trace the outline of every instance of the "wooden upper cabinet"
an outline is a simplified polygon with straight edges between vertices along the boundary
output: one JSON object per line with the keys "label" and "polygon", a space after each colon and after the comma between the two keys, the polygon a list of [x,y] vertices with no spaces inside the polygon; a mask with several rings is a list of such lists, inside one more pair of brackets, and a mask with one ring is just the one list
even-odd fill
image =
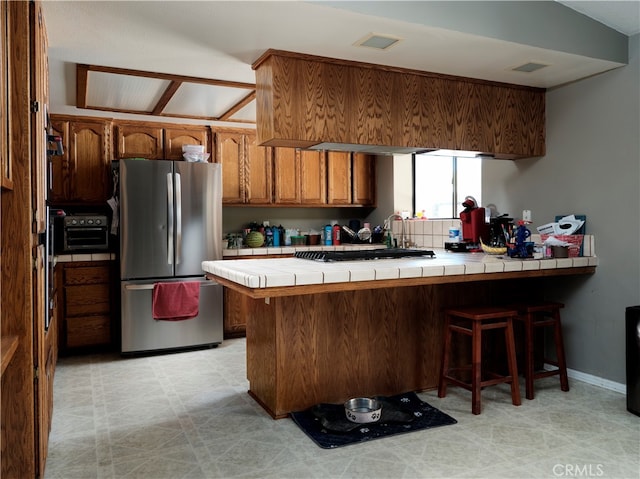
{"label": "wooden upper cabinet", "polygon": [[76,201],[91,203],[96,202],[104,202],[111,196],[110,181],[109,133],[110,127],[109,122],[99,121],[70,122],[69,132],[70,138],[69,144],[70,152],[69,158],[72,171],[72,198]]}
{"label": "wooden upper cabinet", "polygon": [[244,165],[245,159],[245,136],[240,132],[229,132],[221,131],[215,133],[214,141],[215,145],[215,162],[222,164],[222,177],[223,185],[222,202],[228,204],[240,204],[244,203],[245,193],[245,169]]}
{"label": "wooden upper cabinet", "polygon": [[301,193],[300,188],[300,159],[295,149],[291,148],[274,148],[273,158],[274,162],[274,202],[277,204],[284,204],[291,205],[300,204]]}
{"label": "wooden upper cabinet", "polygon": [[257,204],[264,205],[273,203],[272,149],[268,147],[262,147],[257,145],[255,133],[250,131],[233,130],[229,131],[220,130],[215,132],[214,138],[215,148],[215,161],[222,164],[223,190],[223,204]]}
{"label": "wooden upper cabinet", "polygon": [[[171,160],[183,160],[182,145],[205,145],[205,152],[210,153],[207,148],[210,143],[209,139],[210,131],[209,127],[193,126],[181,128],[178,127],[165,128],[164,133],[164,158]],[[213,161],[210,157],[208,161]]]}
{"label": "wooden upper cabinet", "polygon": [[245,178],[245,201],[249,204],[271,204],[273,201],[273,167],[272,148],[258,146],[255,133],[245,135],[245,151],[246,155],[244,164]]}
{"label": "wooden upper cabinet", "polygon": [[494,110],[497,120],[494,126],[494,152],[496,158],[508,158],[514,152],[522,156],[530,155],[537,156],[543,156],[546,150],[545,133],[545,96],[528,90],[503,87],[499,93],[494,97]]}
{"label": "wooden upper cabinet", "polygon": [[376,177],[375,156],[361,153],[354,153],[352,165],[353,193],[353,204],[365,206],[376,206]]}
{"label": "wooden upper cabinet", "polygon": [[251,66],[256,70],[257,131],[259,143],[266,146],[304,148],[321,143],[334,143],[398,147],[471,150],[511,159],[545,155],[545,90],[541,89],[371,64],[273,50],[269,50]]}
{"label": "wooden upper cabinet", "polygon": [[50,174],[51,180],[49,196],[52,201],[55,202],[64,201],[70,194],[69,147],[69,121],[56,120],[52,115],[50,125],[50,130],[52,135],[56,135],[62,137],[63,155],[59,156],[51,156],[50,163],[51,172]]}
{"label": "wooden upper cabinet", "polygon": [[116,142],[116,159],[128,158],[164,159],[163,138],[163,128],[155,126],[146,126],[137,124],[116,124],[115,130]]}
{"label": "wooden upper cabinet", "polygon": [[52,157],[53,167],[53,180],[50,195],[51,201],[55,203],[77,203],[94,204],[103,203],[112,195],[110,175],[110,134],[111,126],[109,120],[71,119],[58,118],[52,115],[51,120],[53,133],[62,136],[63,142],[64,156]]}
{"label": "wooden upper cabinet", "polygon": [[488,153],[494,153],[494,142],[493,135],[498,119],[494,114],[495,88],[485,84],[460,82],[456,86],[455,116],[456,120],[455,125],[456,138],[455,149]]}
{"label": "wooden upper cabinet", "polygon": [[324,151],[303,151],[296,152],[299,156],[300,174],[300,200],[301,204],[310,205],[325,205],[327,201],[326,187],[327,183],[326,176],[326,160]]}
{"label": "wooden upper cabinet", "polygon": [[330,205],[350,205],[352,202],[352,161],[350,152],[328,152],[326,160],[327,164],[327,203]]}

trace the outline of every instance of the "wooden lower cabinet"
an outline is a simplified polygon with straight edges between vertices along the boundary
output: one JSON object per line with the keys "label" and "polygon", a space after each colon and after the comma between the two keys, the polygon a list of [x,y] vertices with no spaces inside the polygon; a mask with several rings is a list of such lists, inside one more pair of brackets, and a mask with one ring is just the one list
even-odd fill
{"label": "wooden lower cabinet", "polygon": [[112,345],[114,337],[112,329],[112,318],[115,307],[113,288],[113,264],[109,261],[100,261],[96,262],[72,262],[63,264],[61,291],[62,292],[60,346],[61,351],[77,350],[95,347],[105,348]]}

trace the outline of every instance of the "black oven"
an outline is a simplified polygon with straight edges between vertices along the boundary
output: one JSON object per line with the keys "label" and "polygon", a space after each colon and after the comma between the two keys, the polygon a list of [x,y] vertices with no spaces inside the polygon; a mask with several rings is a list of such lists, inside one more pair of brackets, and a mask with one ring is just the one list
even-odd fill
{"label": "black oven", "polygon": [[109,251],[109,221],[106,215],[98,214],[84,213],[82,214],[68,214],[61,219],[61,227],[56,228],[56,253],[61,254]]}

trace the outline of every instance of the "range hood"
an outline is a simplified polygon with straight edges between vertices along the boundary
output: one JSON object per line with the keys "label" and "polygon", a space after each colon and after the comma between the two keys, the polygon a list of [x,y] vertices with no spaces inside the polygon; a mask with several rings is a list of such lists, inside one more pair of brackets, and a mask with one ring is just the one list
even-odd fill
{"label": "range hood", "polygon": [[379,155],[385,155],[390,156],[396,154],[416,154],[433,152],[435,149],[411,147],[399,147],[379,145],[369,145],[342,143],[336,143],[324,142],[304,148],[310,150],[344,151],[346,152],[365,153]]}

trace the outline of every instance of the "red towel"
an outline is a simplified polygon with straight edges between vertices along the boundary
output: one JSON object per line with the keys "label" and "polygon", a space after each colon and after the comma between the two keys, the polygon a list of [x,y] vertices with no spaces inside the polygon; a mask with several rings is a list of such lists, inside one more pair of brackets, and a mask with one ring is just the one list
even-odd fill
{"label": "red towel", "polygon": [[199,300],[200,282],[196,281],[189,282],[171,282],[155,283],[152,296],[152,310],[153,318],[157,320],[179,321],[193,318],[197,316],[199,312]]}

